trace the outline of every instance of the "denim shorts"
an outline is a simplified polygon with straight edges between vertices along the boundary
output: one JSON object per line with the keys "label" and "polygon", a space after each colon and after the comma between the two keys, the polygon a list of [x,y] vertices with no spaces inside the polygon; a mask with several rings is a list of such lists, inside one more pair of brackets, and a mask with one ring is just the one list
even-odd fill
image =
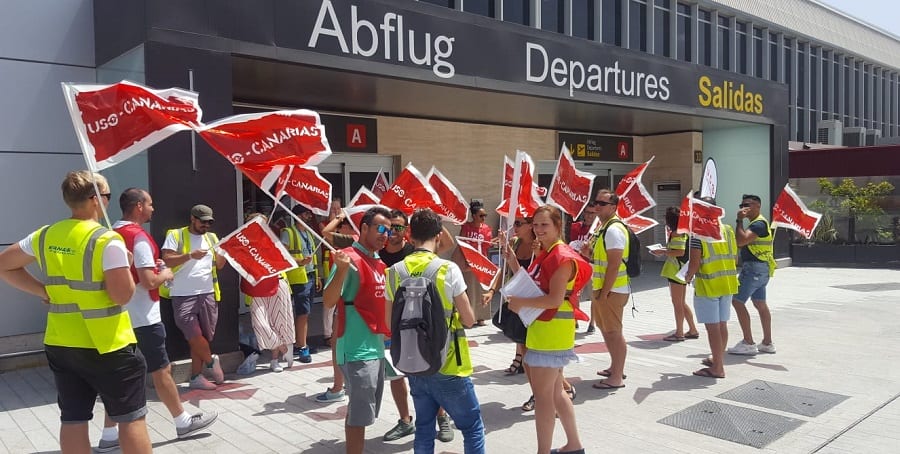
{"label": "denim shorts", "polygon": [[524,363],[531,367],[562,368],[570,363],[579,360],[573,349],[557,351],[539,351],[528,349],[524,357]]}
{"label": "denim shorts", "polygon": [[309,275],[311,280],[304,284],[295,284],[291,285],[293,309],[295,317],[304,315],[308,315],[311,311],[311,307],[314,296],[316,283],[315,278],[315,273]]}
{"label": "denim shorts", "polygon": [[738,293],[734,296],[734,300],[745,304],[748,298],[754,301],[766,301],[766,286],[769,280],[769,265],[765,262],[757,262],[744,262],[740,271]]}
{"label": "denim shorts", "polygon": [[706,297],[695,295],[693,303],[697,321],[700,323],[709,324],[724,322],[728,321],[730,318],[732,299],[732,295],[726,295],[718,297]]}

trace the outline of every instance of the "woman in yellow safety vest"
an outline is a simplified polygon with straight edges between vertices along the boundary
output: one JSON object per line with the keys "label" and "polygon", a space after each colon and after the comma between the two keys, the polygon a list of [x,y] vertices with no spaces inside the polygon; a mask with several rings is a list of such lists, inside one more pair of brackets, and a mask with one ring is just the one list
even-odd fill
{"label": "woman in yellow safety vest", "polygon": [[[694,315],[690,307],[686,302],[686,283],[678,274],[684,264],[688,261],[689,255],[686,250],[688,235],[676,233],[678,223],[680,216],[680,208],[674,206],[667,208],[665,215],[667,236],[667,243],[665,249],[652,250],[651,254],[666,258],[660,275],[668,279],[671,299],[673,305],[675,320],[675,332],[663,338],[664,341],[679,342],[688,339],[699,339],[699,334],[694,319]],[[683,327],[685,321],[689,325],[686,334]]]}

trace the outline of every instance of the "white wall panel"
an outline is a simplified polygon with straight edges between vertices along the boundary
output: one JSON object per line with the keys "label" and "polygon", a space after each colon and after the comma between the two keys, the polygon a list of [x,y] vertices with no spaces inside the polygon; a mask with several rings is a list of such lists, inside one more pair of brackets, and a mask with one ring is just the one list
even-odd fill
{"label": "white wall panel", "polygon": [[42,152],[57,153],[80,153],[72,123],[64,99],[60,83],[64,81],[94,83],[96,76],[96,70],[89,68],[54,65],[7,60],[0,60],[0,74],[6,88],[0,90],[0,151]]}
{"label": "white wall panel", "polygon": [[0,0],[0,59],[6,58],[73,65],[94,66],[93,3],[89,0]]}

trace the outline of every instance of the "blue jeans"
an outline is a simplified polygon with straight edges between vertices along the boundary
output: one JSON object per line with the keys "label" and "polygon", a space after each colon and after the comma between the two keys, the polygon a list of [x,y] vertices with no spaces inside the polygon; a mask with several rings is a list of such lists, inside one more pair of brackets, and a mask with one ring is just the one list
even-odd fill
{"label": "blue jeans", "polygon": [[470,378],[437,374],[429,376],[408,376],[410,391],[414,404],[416,416],[416,427],[414,445],[414,454],[433,453],[436,434],[436,415],[439,408],[444,408],[464,437],[464,454],[481,454],[485,453],[484,428],[478,401]]}

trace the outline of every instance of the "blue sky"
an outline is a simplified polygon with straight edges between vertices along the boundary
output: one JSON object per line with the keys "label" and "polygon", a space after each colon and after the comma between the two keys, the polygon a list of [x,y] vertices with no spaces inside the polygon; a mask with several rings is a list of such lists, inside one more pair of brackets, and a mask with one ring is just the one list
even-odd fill
{"label": "blue sky", "polygon": [[900,36],[900,6],[896,0],[818,0],[819,2],[824,3],[850,15],[869,23],[877,26],[897,36]]}

